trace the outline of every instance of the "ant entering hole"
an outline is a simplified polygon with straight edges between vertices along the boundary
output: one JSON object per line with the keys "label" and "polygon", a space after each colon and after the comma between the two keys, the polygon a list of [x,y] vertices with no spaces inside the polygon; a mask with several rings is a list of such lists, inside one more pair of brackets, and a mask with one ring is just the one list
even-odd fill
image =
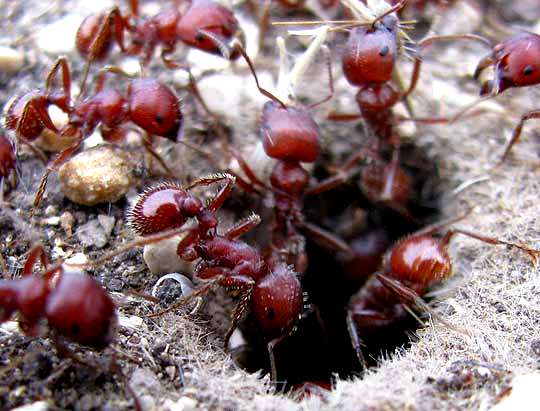
{"label": "ant entering hole", "polygon": [[[414,194],[406,205],[410,213],[404,215],[393,209],[371,201],[363,192],[356,177],[336,188],[319,195],[306,197],[304,208],[307,221],[316,221],[323,228],[335,232],[352,245],[364,242],[378,250],[379,258],[372,261],[361,260],[367,265],[371,265],[370,273],[353,273],[351,267],[358,263],[317,243],[306,235],[306,249],[309,261],[307,270],[301,279],[302,288],[306,296],[305,304],[308,312],[299,322],[295,330],[273,347],[277,373],[277,390],[293,391],[307,382],[329,388],[336,376],[343,379],[360,375],[363,371],[351,342],[347,324],[347,310],[349,301],[365,281],[366,277],[380,268],[382,256],[397,240],[437,219],[440,182],[437,165],[419,148],[407,142],[401,146],[400,166],[410,178]],[[374,366],[379,359],[408,345],[414,332],[420,325],[414,317],[410,316],[403,320],[362,335],[362,350],[368,366]],[[236,364],[250,372],[270,372],[270,364],[266,341],[256,329],[249,315],[239,327],[245,342],[232,349],[231,354]],[[329,176],[327,171],[320,164],[313,172],[319,181]]]}

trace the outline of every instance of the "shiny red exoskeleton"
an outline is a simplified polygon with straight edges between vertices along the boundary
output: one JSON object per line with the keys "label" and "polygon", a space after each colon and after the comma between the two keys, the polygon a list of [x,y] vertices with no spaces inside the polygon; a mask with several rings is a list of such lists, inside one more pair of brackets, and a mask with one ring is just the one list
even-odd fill
{"label": "shiny red exoskeleton", "polygon": [[[361,365],[365,367],[366,363],[362,353],[362,334],[366,334],[371,330],[388,326],[407,316],[406,306],[416,306],[429,312],[431,311],[421,298],[431,287],[442,282],[453,274],[452,262],[447,250],[450,240],[458,233],[494,245],[505,245],[525,251],[537,262],[540,251],[518,244],[512,243],[460,229],[449,229],[442,238],[434,238],[433,233],[448,223],[426,228],[400,240],[391,247],[380,271],[371,276],[367,281],[350,300],[347,317],[347,322],[352,343],[357,353]],[[449,222],[455,222],[460,217]]]}
{"label": "shiny red exoskeleton", "polygon": [[[161,47],[161,54],[166,64],[175,64],[166,57],[173,52],[177,43],[181,42],[195,48],[211,53],[223,55],[227,58],[233,59],[238,56],[228,47],[228,43],[241,35],[238,23],[232,11],[213,0],[193,0],[189,2],[189,7],[181,12],[177,7],[169,8],[146,20],[141,20],[139,13],[139,0],[130,0],[131,13],[123,16],[117,6],[106,12],[88,16],[80,25],[76,38],[76,46],[80,54],[86,58],[88,63],[86,71],[93,61],[102,60],[107,57],[114,42],[116,42],[124,53],[131,55],[139,55],[142,66],[146,68],[157,46]],[[126,33],[130,39],[129,45],[125,40]]]}
{"label": "shiny red exoskeleton", "polygon": [[[19,313],[19,321],[29,336],[40,334],[41,320],[45,319],[49,329],[55,335],[80,344],[102,350],[113,342],[117,320],[115,307],[114,303],[106,291],[90,276],[81,272],[67,271],[60,266],[48,267],[48,259],[42,247],[38,246],[32,249],[23,268],[23,277],[13,280],[0,280],[0,322],[8,321],[15,313]],[[32,269],[39,259],[45,267],[44,271],[36,274],[32,274]]]}
{"label": "shiny red exoskeleton", "polygon": [[[114,89],[105,88],[105,76],[108,71],[124,74],[119,70],[112,68],[102,71],[98,77],[93,94],[82,100],[71,101],[71,75],[67,59],[62,56],[55,64],[47,77],[46,90],[35,90],[22,95],[15,99],[8,109],[6,117],[6,127],[15,131],[17,138],[37,151],[31,143],[41,135],[42,131],[46,128],[60,135],[73,140],[72,144],[58,154],[54,161],[48,166],[35,199],[35,206],[41,201],[49,174],[81,147],[85,138],[92,134],[99,125],[104,139],[113,143],[122,139],[128,131],[127,123],[134,123],[143,131],[144,147],[151,155],[157,159],[165,170],[171,173],[163,160],[152,147],[152,136],[161,136],[175,142],[179,141],[182,135],[183,118],[178,99],[168,87],[152,79],[135,79],[129,81],[126,94]],[[59,131],[52,121],[48,112],[49,106],[56,106],[68,115],[68,122]],[[52,80],[61,69],[63,87],[61,91],[52,91]]]}
{"label": "shiny red exoskeleton", "polygon": [[[508,38],[494,46],[491,53],[481,59],[475,71],[474,76],[476,80],[484,70],[490,66],[494,66],[494,78],[483,83],[480,93],[484,98],[495,97],[509,88],[518,87],[525,87],[540,84],[540,36],[534,33],[523,31]],[[500,160],[499,164],[506,160],[514,144],[519,140],[524,123],[530,119],[540,118],[540,110],[532,110],[522,115],[519,123],[515,128]]]}
{"label": "shiny red exoskeleton", "polygon": [[15,152],[13,144],[9,138],[4,134],[0,133],[0,181],[3,183],[5,179],[11,175],[15,177],[15,173],[16,157]]}
{"label": "shiny red exoskeleton", "polygon": [[[229,174],[219,174],[199,179],[184,188],[169,183],[161,184],[144,191],[129,214],[129,221],[132,228],[138,233],[145,236],[143,243],[148,244],[157,242],[176,233],[187,233],[177,246],[177,254],[183,259],[190,261],[198,260],[193,276],[206,281],[205,285],[167,311],[179,305],[183,305],[197,297],[206,294],[212,287],[219,286],[241,292],[241,300],[234,312],[232,322],[224,338],[226,350],[230,338],[245,310],[249,308],[261,330],[273,337],[280,337],[292,329],[299,318],[303,307],[303,296],[301,286],[296,274],[291,267],[284,264],[268,264],[262,254],[255,248],[237,239],[241,235],[255,226],[261,221],[256,214],[238,223],[222,234],[217,234],[218,222],[215,212],[220,208],[234,184],[236,178]],[[224,181],[224,185],[210,202],[205,206],[199,198],[188,191],[196,186],[213,184]],[[275,338],[269,342],[273,379],[276,375],[272,347],[276,343]],[[192,228],[183,228],[190,218],[198,223]]]}

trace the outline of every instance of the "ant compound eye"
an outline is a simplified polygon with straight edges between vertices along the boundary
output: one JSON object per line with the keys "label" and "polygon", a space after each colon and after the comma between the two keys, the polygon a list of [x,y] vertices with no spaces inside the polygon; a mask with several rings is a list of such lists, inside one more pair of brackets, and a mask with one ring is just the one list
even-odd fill
{"label": "ant compound eye", "polygon": [[390,50],[388,46],[385,46],[380,49],[379,54],[381,57],[385,57],[390,51]]}
{"label": "ant compound eye", "polygon": [[529,65],[524,68],[523,73],[526,77],[527,76],[533,73],[534,72],[534,68],[530,65]]}

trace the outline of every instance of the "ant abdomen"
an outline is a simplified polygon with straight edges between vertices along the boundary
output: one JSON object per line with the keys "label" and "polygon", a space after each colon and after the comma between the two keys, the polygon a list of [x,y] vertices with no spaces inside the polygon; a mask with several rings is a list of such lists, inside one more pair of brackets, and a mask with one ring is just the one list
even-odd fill
{"label": "ant abdomen", "polygon": [[292,107],[284,107],[273,101],[265,103],[261,120],[260,134],[262,138],[264,149],[268,156],[282,160],[287,160],[303,162],[312,162],[316,160],[320,151],[320,130],[307,109]]}
{"label": "ant abdomen", "polygon": [[47,299],[45,312],[49,326],[65,338],[81,344],[99,349],[104,348],[112,342],[116,323],[116,315],[114,303],[105,290],[89,275],[78,272],[62,272],[57,284]]}
{"label": "ant abdomen", "polygon": [[278,264],[267,275],[256,283],[252,293],[251,306],[252,313],[263,330],[270,332],[277,332],[285,330],[298,320],[303,308],[303,295],[300,283],[292,267],[284,264]]}
{"label": "ant abdomen", "polygon": [[389,268],[389,272],[392,277],[420,293],[424,292],[426,288],[432,284],[436,284],[452,275],[452,267],[450,258],[446,249],[447,247],[441,240],[428,235],[415,235],[404,238],[394,245],[388,259]]}

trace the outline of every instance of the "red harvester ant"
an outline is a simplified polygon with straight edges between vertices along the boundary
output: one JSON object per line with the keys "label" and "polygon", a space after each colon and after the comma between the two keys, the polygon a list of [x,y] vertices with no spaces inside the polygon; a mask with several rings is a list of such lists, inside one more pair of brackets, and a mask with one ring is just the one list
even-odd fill
{"label": "red harvester ant", "polygon": [[494,245],[505,245],[523,250],[531,256],[536,266],[540,250],[455,228],[448,230],[442,238],[435,238],[432,234],[449,224],[453,223],[465,217],[460,216],[446,222],[424,228],[398,241],[389,249],[381,271],[372,275],[356,294],[351,297],[347,315],[347,322],[352,343],[356,351],[361,365],[365,368],[366,364],[361,348],[362,343],[361,335],[374,329],[380,329],[406,317],[407,313],[405,306],[411,306],[415,305],[428,312],[433,312],[421,298],[431,287],[452,276],[453,272],[451,260],[447,251],[449,242],[458,233]]}
{"label": "red harvester ant", "polygon": [[[490,66],[494,66],[495,76],[493,80],[486,81],[482,85],[480,93],[483,97],[480,101],[494,97],[509,88],[536,85],[540,83],[540,64],[539,60],[540,52],[540,36],[534,33],[524,31],[514,35],[495,45],[490,54],[481,59],[476,68],[473,78],[478,79],[483,70]],[[521,134],[524,123],[529,119],[540,118],[540,110],[533,110],[524,114],[515,128],[502,156],[497,165],[499,165],[506,160],[512,147],[518,140]]]}
{"label": "red harvester ant", "polygon": [[[114,302],[105,290],[90,276],[82,272],[66,270],[62,264],[51,265],[43,247],[38,245],[31,249],[22,270],[23,277],[12,280],[0,280],[0,322],[8,321],[17,313],[17,320],[27,336],[39,336],[45,333],[42,322],[46,321],[48,333],[53,339],[60,352],[80,363],[95,368],[92,364],[76,357],[62,341],[63,339],[96,349],[102,350],[114,342],[117,322],[117,316]],[[136,409],[141,409],[137,398],[126,382],[126,388],[133,397]],[[44,269],[38,273],[33,273],[33,268],[39,261]],[[111,370],[119,371],[115,364],[111,364]]]}
{"label": "red harvester ant", "polygon": [[[85,83],[90,65],[97,60],[103,60],[109,53],[114,40],[119,45],[121,51],[129,55],[139,55],[142,69],[147,67],[156,47],[161,45],[161,58],[168,67],[177,68],[178,64],[167,57],[174,52],[178,40],[192,47],[211,53],[222,55],[228,59],[234,59],[239,56],[226,45],[234,38],[242,37],[236,18],[231,10],[212,0],[191,0],[188,8],[182,14],[177,7],[172,7],[144,21],[140,21],[138,0],[129,0],[131,13],[123,16],[117,6],[107,12],[91,15],[85,18],[79,27],[76,37],[76,47],[80,54],[86,58],[87,63],[81,84]],[[128,47],[124,43],[124,35],[127,31],[130,35],[131,42]]]}
{"label": "red harvester ant", "polygon": [[[152,316],[160,315],[207,293],[214,287],[218,286],[241,292],[241,299],[233,313],[231,324],[224,337],[224,346],[227,351],[232,333],[236,328],[245,310],[249,308],[261,330],[273,337],[268,346],[273,380],[277,374],[273,352],[273,348],[294,326],[299,319],[303,308],[303,295],[300,283],[292,267],[279,263],[275,264],[267,263],[260,252],[237,238],[258,224],[261,220],[257,215],[253,215],[230,228],[223,234],[217,234],[218,221],[215,213],[221,206],[235,183],[235,177],[229,174],[218,174],[198,179],[184,188],[171,183],[163,183],[150,188],[143,192],[129,214],[129,222],[133,230],[144,237],[126,248],[155,243],[181,233],[187,233],[177,246],[177,254],[186,261],[200,260],[192,275],[207,282],[202,287],[172,306]],[[224,185],[205,207],[201,200],[188,191],[197,186],[214,184],[224,181]],[[83,266],[96,265],[127,250],[124,248]],[[182,228],[192,217],[198,224],[192,228]]]}
{"label": "red harvester ant", "polygon": [[[304,238],[298,232],[296,227],[306,231],[334,250],[348,250],[348,246],[339,238],[317,226],[305,221],[303,213],[303,197],[308,189],[309,174],[300,162],[311,163],[317,159],[320,151],[320,131],[310,111],[314,107],[329,100],[333,94],[333,82],[330,74],[331,94],[320,101],[309,106],[299,104],[287,105],[276,96],[260,86],[255,69],[249,57],[242,47],[238,46],[239,53],[243,56],[250,68],[259,91],[271,100],[264,105],[260,122],[259,133],[265,153],[270,157],[277,160],[270,175],[270,187],[258,178],[246,162],[234,149],[230,148],[232,154],[249,180],[245,181],[239,178],[240,185],[248,191],[261,194],[260,188],[271,193],[274,211],[271,229],[270,252],[271,258],[275,258],[284,263],[293,264],[297,273],[301,274],[307,269],[307,257],[304,251]],[[319,191],[326,191],[322,187]]]}
{"label": "red harvester ant", "polygon": [[15,185],[16,177],[15,171],[16,157],[13,144],[8,137],[4,134],[0,132],[0,199],[3,195],[4,181],[8,176],[12,176],[13,185]]}
{"label": "red harvester ant", "polygon": [[[34,151],[39,152],[31,144],[46,128],[62,136],[74,140],[71,145],[59,153],[52,163],[47,168],[34,201],[34,207],[40,203],[45,190],[48,175],[75,152],[79,149],[85,138],[92,134],[98,125],[101,125],[101,134],[106,141],[115,142],[123,138],[128,130],[125,125],[128,121],[134,123],[144,131],[144,147],[161,165],[170,174],[170,170],[152,146],[152,135],[165,137],[175,142],[179,141],[182,135],[182,126],[183,120],[178,99],[168,87],[152,79],[133,79],[129,81],[126,95],[114,89],[106,89],[104,85],[106,72],[128,75],[113,67],[102,69],[96,82],[94,93],[82,101],[72,102],[70,97],[71,81],[70,69],[66,57],[61,57],[56,62],[47,77],[45,90],[35,90],[22,95],[15,99],[8,109],[6,117],[6,125],[8,129],[14,130],[19,140],[29,145]],[[47,110],[52,104],[68,114],[68,123],[58,130],[50,118]],[[62,73],[63,88],[61,92],[51,91],[52,81],[60,69]]]}

